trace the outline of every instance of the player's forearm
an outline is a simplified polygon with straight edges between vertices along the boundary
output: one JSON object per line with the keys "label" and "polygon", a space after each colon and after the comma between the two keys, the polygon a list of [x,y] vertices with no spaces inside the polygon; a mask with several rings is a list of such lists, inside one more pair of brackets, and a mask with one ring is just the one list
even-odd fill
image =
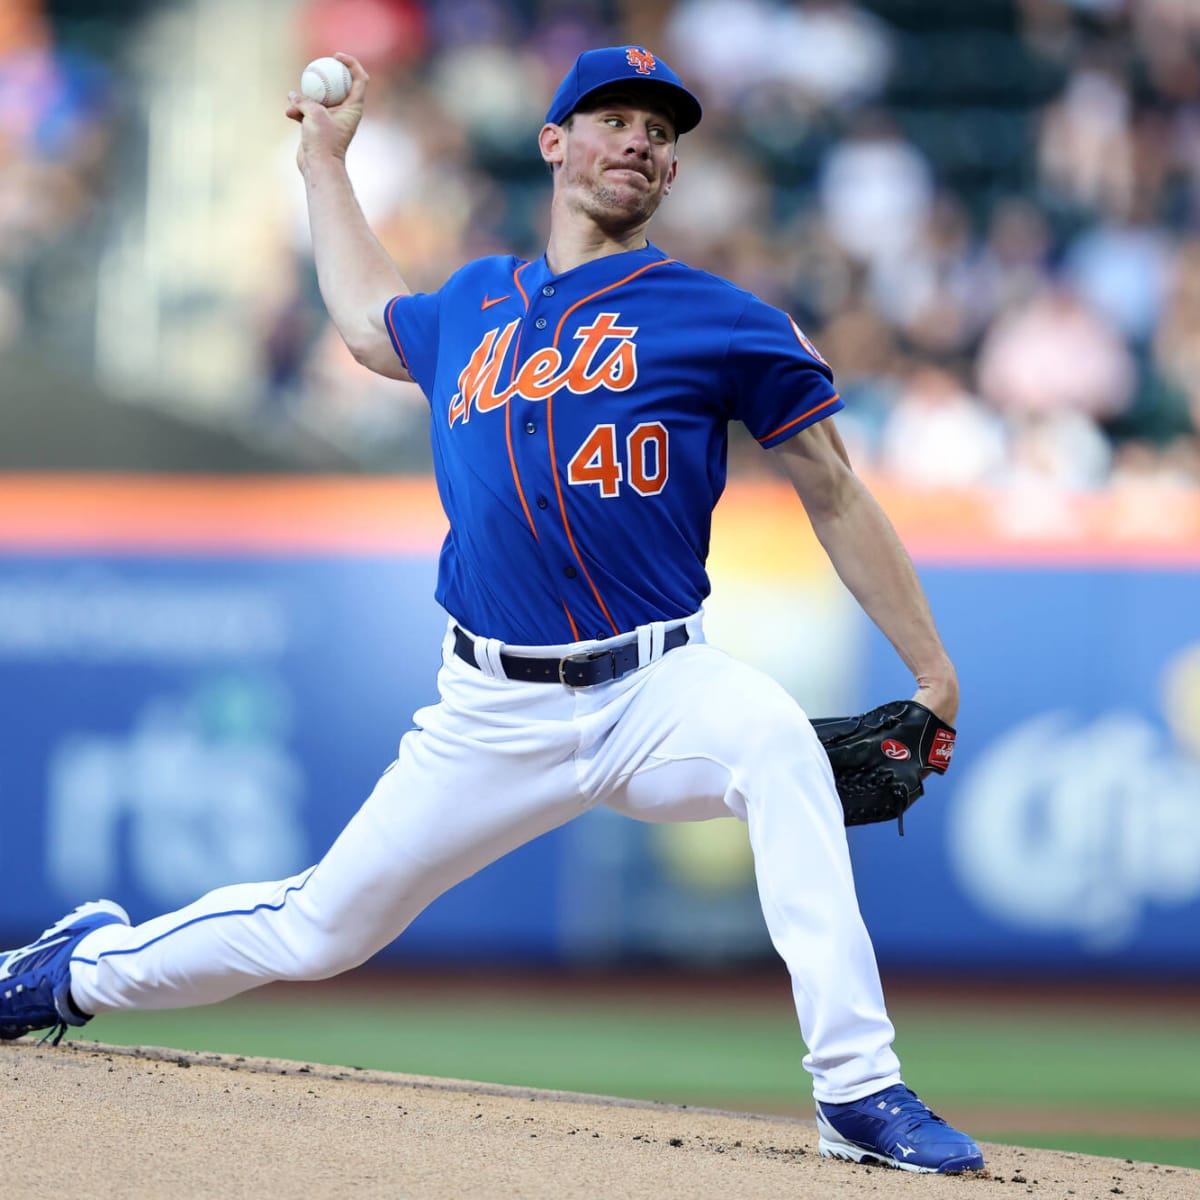
{"label": "player's forearm", "polygon": [[840,492],[839,503],[828,510],[809,514],[815,531],[840,578],[870,618],[886,636],[915,677],[927,703],[947,722],[954,722],[958,705],[958,685],[956,671],[939,635],[928,601],[911,559],[889,518],[867,488],[851,474]]}
{"label": "player's forearm", "polygon": [[330,316],[346,344],[356,358],[373,368],[398,364],[385,330],[384,309],[389,298],[409,291],[395,263],[372,232],[360,208],[343,161],[331,156],[305,162],[304,174],[314,257],[321,294]]}

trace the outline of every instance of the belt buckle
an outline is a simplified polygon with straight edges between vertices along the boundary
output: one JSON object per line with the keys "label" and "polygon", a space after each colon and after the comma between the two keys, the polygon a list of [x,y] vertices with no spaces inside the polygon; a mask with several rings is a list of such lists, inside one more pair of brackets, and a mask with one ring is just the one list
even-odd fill
{"label": "belt buckle", "polygon": [[578,653],[562,657],[558,663],[558,677],[561,684],[568,687],[592,686],[588,684],[570,684],[565,677],[566,664],[573,663],[584,664],[594,662],[607,657],[611,659],[612,667],[612,672],[608,680],[599,680],[595,682],[607,682],[617,678],[617,668],[615,651],[610,649]]}

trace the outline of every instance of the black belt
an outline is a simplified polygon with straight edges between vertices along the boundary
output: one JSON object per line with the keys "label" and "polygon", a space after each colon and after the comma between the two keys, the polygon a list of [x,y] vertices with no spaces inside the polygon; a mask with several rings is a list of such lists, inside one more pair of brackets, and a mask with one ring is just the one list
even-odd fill
{"label": "black belt", "polygon": [[[640,666],[637,639],[617,647],[574,654],[559,658],[534,658],[501,653],[500,662],[508,679],[526,682],[559,683],[571,688],[588,687],[620,678]],[[456,655],[471,665],[477,667],[473,638],[455,624],[454,631],[454,650]],[[687,628],[681,625],[665,633],[663,654],[684,645],[690,640]]]}

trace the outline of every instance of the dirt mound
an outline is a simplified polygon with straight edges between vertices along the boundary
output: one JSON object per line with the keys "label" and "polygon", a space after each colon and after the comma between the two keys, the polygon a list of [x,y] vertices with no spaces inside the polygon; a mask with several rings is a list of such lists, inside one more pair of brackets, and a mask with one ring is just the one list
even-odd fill
{"label": "dirt mound", "polygon": [[929,1196],[995,1200],[1031,1195],[1049,1200],[1110,1200],[1113,1195],[1156,1200],[1196,1200],[1200,1193],[1198,1171],[1051,1151],[984,1145],[989,1170],[963,1177],[924,1176],[822,1160],[813,1121],[719,1111],[291,1062],[75,1042],[53,1048],[26,1041],[0,1045],[0,1076],[4,1081],[4,1193],[122,1198],[376,1197],[447,1200],[460,1198],[541,1200],[664,1200],[676,1198],[827,1200]]}

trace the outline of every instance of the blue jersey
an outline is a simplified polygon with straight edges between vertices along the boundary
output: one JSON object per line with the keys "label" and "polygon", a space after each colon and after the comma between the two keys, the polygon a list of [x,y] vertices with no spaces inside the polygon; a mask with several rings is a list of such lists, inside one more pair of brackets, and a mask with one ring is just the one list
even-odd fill
{"label": "blue jersey", "polygon": [[610,638],[647,622],[680,618],[698,610],[710,590],[706,567],[712,511],[725,486],[729,421],[740,420],[763,447],[772,447],[841,408],[830,370],[788,315],[720,278],[676,262],[653,246],[601,258],[554,276],[545,262],[493,256],[463,266],[437,293],[397,297],[387,304],[386,320],[396,353],[429,399],[436,483],[451,526],[440,557],[437,598],[450,615],[476,634],[524,646]]}

